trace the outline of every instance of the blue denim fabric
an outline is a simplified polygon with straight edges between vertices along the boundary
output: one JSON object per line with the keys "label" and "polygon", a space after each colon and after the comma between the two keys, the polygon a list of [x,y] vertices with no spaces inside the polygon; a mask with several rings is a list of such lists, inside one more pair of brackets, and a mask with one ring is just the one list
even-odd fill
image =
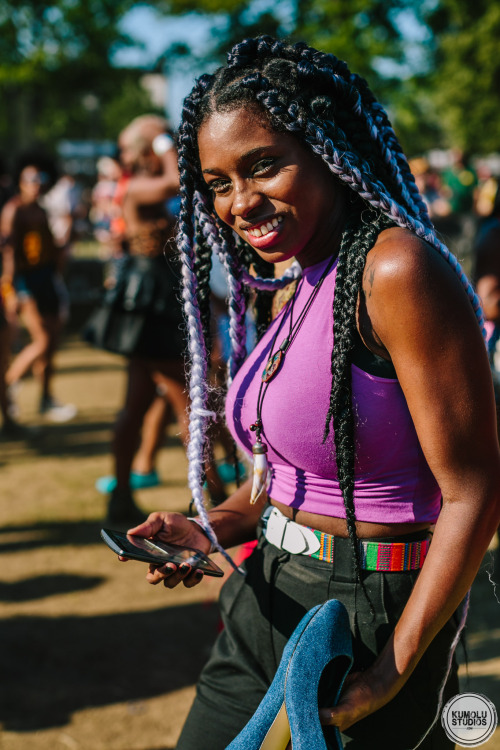
{"label": "blue denim fabric", "polygon": [[[281,706],[285,702],[294,750],[327,750],[318,712],[318,690],[321,676],[326,665],[338,658],[338,681],[335,699],[336,703],[346,675],[352,664],[352,647],[348,616],[345,607],[337,600],[330,600],[313,608],[303,617],[286,646],[276,675],[267,693],[251,720],[227,748],[227,750],[259,750],[263,741]],[[340,736],[336,729],[339,750],[343,747]]]}

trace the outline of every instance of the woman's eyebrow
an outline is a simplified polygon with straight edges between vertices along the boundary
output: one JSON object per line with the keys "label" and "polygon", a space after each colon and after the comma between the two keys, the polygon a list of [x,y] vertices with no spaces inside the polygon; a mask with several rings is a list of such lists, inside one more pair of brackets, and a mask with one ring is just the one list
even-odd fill
{"label": "woman's eyebrow", "polygon": [[[256,155],[261,154],[269,150],[272,150],[273,146],[269,145],[270,146],[263,145],[251,149],[240,156],[237,161],[239,164],[244,162]],[[207,168],[202,170],[202,174],[219,174],[221,170],[214,168]]]}

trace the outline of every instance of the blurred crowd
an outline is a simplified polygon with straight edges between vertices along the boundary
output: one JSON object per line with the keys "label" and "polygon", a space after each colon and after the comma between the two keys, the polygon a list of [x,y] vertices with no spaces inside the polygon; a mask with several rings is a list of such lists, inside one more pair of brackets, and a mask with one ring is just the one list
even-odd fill
{"label": "blurred crowd", "polygon": [[[76,407],[58,401],[53,392],[54,357],[63,327],[69,320],[71,300],[65,283],[70,268],[76,264],[73,251],[75,244],[88,246],[102,271],[99,301],[80,333],[88,344],[123,356],[127,372],[127,385],[123,406],[117,417],[112,439],[113,472],[96,480],[96,490],[108,496],[108,521],[129,525],[145,518],[132,492],[161,484],[155,461],[169,425],[175,423],[185,445],[188,438],[188,400],[185,359],[186,337],[180,288],[181,270],[174,240],[179,184],[175,136],[165,119],[151,114],[135,119],[119,134],[117,154],[97,159],[95,184],[89,185],[68,174],[58,176],[38,155],[26,154],[12,178],[3,170],[1,220],[2,255],[0,341],[1,354],[0,401],[3,420],[2,435],[7,439],[31,437],[34,431],[18,422],[17,394],[23,378],[31,374],[40,381],[40,416],[54,422],[66,422],[76,417]],[[209,258],[212,269],[207,293],[216,315],[216,327],[209,332],[213,384],[224,385],[228,344],[228,320],[225,277],[216,259]],[[214,505],[226,498],[226,485],[242,477],[245,471],[221,419],[214,425],[223,460],[206,456],[206,490]],[[251,347],[252,324],[249,320],[249,343]],[[213,410],[222,408],[214,401]]]}
{"label": "blurred crowd", "polygon": [[[53,162],[34,153],[22,156],[15,170],[9,171],[0,159],[0,225],[2,270],[0,304],[0,408],[3,422],[1,435],[6,439],[22,439],[30,434],[30,427],[19,424],[16,398],[23,379],[31,374],[40,382],[40,417],[55,422],[66,422],[77,416],[75,406],[59,402],[53,391],[54,356],[73,302],[64,282],[74,261],[74,244],[85,248],[102,269],[99,303],[82,330],[82,338],[91,345],[122,355],[129,375],[124,402],[116,421],[112,442],[113,461],[111,474],[96,478],[96,490],[108,496],[108,520],[126,524],[139,522],[144,517],[134,498],[133,491],[161,484],[155,461],[169,425],[175,423],[185,444],[188,436],[187,409],[189,405],[185,376],[185,336],[180,289],[181,273],[174,243],[175,223],[179,207],[177,159],[174,134],[166,120],[155,115],[144,115],[131,122],[118,137],[116,153],[96,159],[94,181],[66,173],[57,174]],[[492,370],[500,369],[496,346],[500,336],[500,242],[499,175],[485,162],[472,159],[455,149],[438,169],[428,157],[415,158],[409,163],[433,220],[444,241],[468,268],[481,298],[488,323]],[[224,387],[229,332],[225,277],[216,257],[199,260],[211,264],[210,287],[198,293],[209,295],[216,325],[207,334],[212,356],[213,385]],[[222,459],[206,456],[206,489],[214,505],[226,498],[226,485],[243,477],[245,469],[221,420],[215,422]],[[255,335],[254,321],[248,319],[248,348],[252,347]],[[220,403],[213,402],[214,411],[220,411]]]}

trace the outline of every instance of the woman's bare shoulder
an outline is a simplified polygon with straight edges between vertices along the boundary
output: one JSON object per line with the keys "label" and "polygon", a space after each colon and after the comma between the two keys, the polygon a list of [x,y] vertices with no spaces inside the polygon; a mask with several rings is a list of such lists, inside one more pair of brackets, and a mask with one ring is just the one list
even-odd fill
{"label": "woman's bare shoulder", "polygon": [[387,296],[401,295],[410,300],[414,297],[421,299],[429,294],[451,292],[455,290],[458,295],[464,295],[463,287],[451,265],[438,250],[423,239],[406,229],[395,227],[382,231],[374,246],[368,254],[363,275],[363,293],[367,299],[379,297],[384,304]]}
{"label": "woman's bare shoulder", "polygon": [[393,227],[381,232],[374,246],[370,251],[368,255],[363,276],[363,287],[366,294],[371,292],[376,283],[380,287],[384,281],[392,284],[405,283],[417,272],[421,272],[429,266],[440,265],[438,260],[439,254],[427,242],[405,228]]}
{"label": "woman's bare shoulder", "polygon": [[389,339],[403,322],[407,331],[428,331],[438,322],[442,329],[444,319],[454,318],[463,322],[470,317],[475,318],[471,305],[461,281],[452,266],[437,249],[408,230],[397,228],[391,228],[381,233],[375,245],[368,255],[363,276],[363,292],[367,313],[373,329],[388,348]]}

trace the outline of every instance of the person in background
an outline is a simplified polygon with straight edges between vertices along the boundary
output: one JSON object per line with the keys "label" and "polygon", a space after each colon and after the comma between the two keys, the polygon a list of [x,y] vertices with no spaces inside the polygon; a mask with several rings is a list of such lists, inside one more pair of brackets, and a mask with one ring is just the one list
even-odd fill
{"label": "person in background", "polygon": [[69,252],[74,235],[74,218],[79,202],[79,189],[73,176],[66,173],[60,176],[57,181],[42,197],[41,204],[47,213],[50,228],[57,246],[61,249],[66,256]]}
{"label": "person in background", "polygon": [[[478,294],[481,300],[486,322],[485,323],[488,335],[488,348],[495,392],[498,434],[500,437],[500,354],[497,349],[500,339],[500,189],[497,188],[496,196],[494,197],[490,215],[481,222],[476,238],[474,249],[474,267],[473,276]],[[495,575],[498,580],[500,573],[500,529],[497,533],[497,547],[495,565]]]}
{"label": "person in background", "polygon": [[61,295],[60,277],[63,259],[62,250],[56,243],[50,228],[46,211],[41,205],[40,200],[47,177],[36,164],[29,164],[22,169],[19,179],[19,193],[6,203],[1,213],[0,228],[3,245],[2,286],[10,291],[6,300],[6,312],[8,320],[13,321],[20,316],[32,340],[12,361],[5,376],[10,393],[14,392],[22,377],[32,368],[41,385],[39,413],[54,422],[65,422],[76,416],[76,408],[70,404],[62,404],[54,398],[52,391],[53,362],[62,326],[62,312],[65,300]]}
{"label": "person in background", "polygon": [[478,186],[476,192],[475,210],[477,215],[484,218],[490,217],[493,211],[499,183],[498,176],[495,176],[487,164],[480,164],[477,171],[478,175]]}
{"label": "person in background", "polygon": [[12,409],[8,394],[5,375],[10,357],[11,337],[10,327],[5,314],[4,297],[8,297],[13,294],[13,289],[11,284],[4,281],[0,290],[0,413],[2,417],[2,426],[0,430],[0,436],[4,437],[8,439],[14,437],[21,437],[22,429],[14,419],[12,415]]}
{"label": "person in background", "polygon": [[457,257],[466,257],[471,254],[477,227],[477,216],[475,212],[478,182],[477,172],[471,162],[469,155],[461,149],[456,148],[451,151],[452,162],[449,167],[443,170],[441,177],[442,181],[441,198],[449,207],[449,213],[442,216],[442,221],[436,222],[438,230],[447,237],[451,248]]}
{"label": "person in background", "polygon": [[89,216],[95,238],[101,244],[100,257],[105,261],[119,256],[123,253],[122,242],[123,231],[113,232],[113,221],[117,216],[121,218],[121,208],[115,201],[118,185],[123,171],[118,159],[103,155],[97,162],[97,181],[92,190],[91,197],[91,206]]}
{"label": "person in background", "polygon": [[[167,207],[167,202],[176,196],[179,187],[176,148],[166,120],[154,115],[144,115],[133,120],[119,135],[121,161],[126,177],[121,186],[121,212],[129,254],[117,275],[117,289],[122,283],[130,292],[129,308],[136,306],[135,292],[141,295],[140,305],[144,323],[129,356],[128,379],[125,402],[115,425],[113,447],[116,481],[109,495],[108,522],[124,523],[144,516],[132,497],[131,470],[142,430],[149,427],[155,431],[149,442],[155,447],[163,437],[168,411],[172,407],[184,444],[188,440],[187,398],[184,357],[186,344],[180,289],[181,269],[173,247],[174,219]],[[218,502],[225,497],[224,486],[218,477],[213,461],[207,460],[206,476],[212,497]],[[155,398],[158,402],[150,420],[144,423],[144,418]]]}
{"label": "person in background", "polygon": [[0,212],[8,200],[13,197],[16,191],[12,177],[7,167],[5,158],[0,153]]}
{"label": "person in background", "polygon": [[473,276],[482,305],[486,321],[490,322],[491,326],[500,327],[500,189],[497,189],[489,216],[484,218],[481,223],[475,240],[474,251],[474,265]]}
{"label": "person in background", "polygon": [[[345,747],[360,750],[371,748],[452,750],[439,719],[441,705],[458,692],[457,665],[452,656],[466,617],[468,592],[500,520],[500,469],[492,381],[482,333],[483,316],[478,298],[455,258],[439,240],[387,115],[364,81],[333,55],[262,36],[233,46],[225,66],[200,78],[185,101],[179,136],[181,195],[178,242],[183,262],[184,296],[190,338],[192,407],[190,412],[189,485],[199,514],[191,519],[180,513],[156,512],[129,533],[228,555],[226,550],[258,536],[258,547],[243,563],[246,575],[230,574],[219,595],[224,627],[201,674],[194,701],[176,750],[225,750],[255,712],[271,684],[286,643],[305,612],[329,599],[338,599],[348,609],[355,662],[337,704],[322,677],[319,707],[326,737],[338,726]],[[231,348],[226,412],[228,425],[239,446],[254,458],[254,475],[217,508],[206,509],[201,489],[207,430],[210,422],[207,370],[208,258],[215,249],[228,272]],[[203,578],[189,564],[150,566],[147,581],[170,588],[197,585]],[[245,357],[247,286],[257,288],[257,346]],[[298,278],[296,290],[272,322],[269,292]],[[273,266],[294,259],[298,262],[276,280]]]}
{"label": "person in background", "polygon": [[478,183],[478,179],[476,171],[470,162],[469,156],[465,152],[460,149],[452,149],[452,163],[447,169],[443,170],[442,177],[446,196],[449,203],[451,213],[458,216],[469,215],[474,211],[476,192]]}

